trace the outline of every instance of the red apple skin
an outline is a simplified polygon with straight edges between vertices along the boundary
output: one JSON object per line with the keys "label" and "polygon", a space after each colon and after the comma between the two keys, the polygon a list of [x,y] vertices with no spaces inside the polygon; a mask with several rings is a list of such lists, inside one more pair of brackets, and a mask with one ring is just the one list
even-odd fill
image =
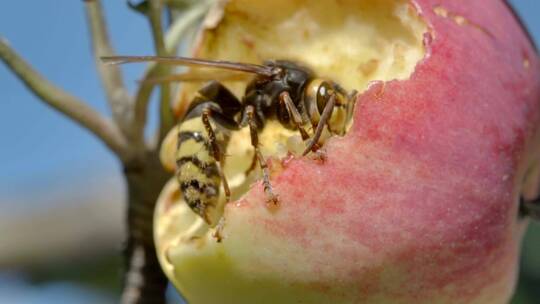
{"label": "red apple skin", "polygon": [[[411,2],[431,29],[425,37],[426,56],[408,80],[372,84],[368,90],[359,96],[352,129],[345,137],[333,139],[325,145],[328,160],[324,163],[307,158],[294,158],[284,163],[284,170],[273,176],[272,183],[280,199],[279,207],[268,208],[261,184],[256,184],[244,198],[226,207],[223,246],[242,241],[244,249],[230,253],[230,259],[241,259],[242,266],[232,270],[233,275],[252,277],[262,281],[278,278],[283,288],[304,288],[307,293],[320,293],[322,298],[341,299],[345,303],[507,303],[513,292],[516,278],[520,239],[527,222],[518,218],[518,198],[523,192],[536,193],[521,186],[540,155],[538,130],[540,115],[540,68],[537,53],[504,1],[415,0]],[[272,297],[273,290],[269,288],[267,297]]]}

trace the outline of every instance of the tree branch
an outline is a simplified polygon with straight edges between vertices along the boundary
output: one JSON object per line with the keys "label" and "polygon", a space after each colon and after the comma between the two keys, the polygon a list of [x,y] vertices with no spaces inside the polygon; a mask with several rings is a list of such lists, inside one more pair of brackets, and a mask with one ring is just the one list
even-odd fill
{"label": "tree branch", "polygon": [[[158,56],[166,56],[168,53],[165,47],[162,23],[163,4],[161,0],[150,0],[150,5],[149,18],[151,26],[155,50]],[[163,83],[159,86],[161,87],[160,96],[160,115],[159,138],[160,141],[167,133],[174,123],[174,118],[171,107],[171,91],[168,83]],[[158,65],[157,77],[162,76],[167,74],[170,69],[164,65]]]}
{"label": "tree branch", "polygon": [[61,112],[90,131],[103,141],[111,150],[123,160],[128,159],[129,155],[126,140],[117,127],[112,121],[103,117],[97,112],[82,101],[72,95],[57,87],[39,74],[14,51],[3,38],[0,37],[0,58],[25,85],[36,95],[46,103],[57,110]]}
{"label": "tree branch", "polygon": [[135,138],[131,127],[131,123],[133,119],[133,110],[132,101],[124,84],[120,67],[116,66],[106,66],[100,61],[100,57],[114,55],[114,51],[109,40],[107,26],[103,14],[102,6],[100,0],[84,0],[85,4],[87,16],[88,26],[90,30],[93,52],[100,78],[103,86],[115,121],[123,132],[130,140],[143,142],[142,138]]}
{"label": "tree branch", "polygon": [[[176,52],[176,49],[184,36],[195,23],[198,20],[204,17],[210,6],[211,2],[207,1],[201,1],[192,8],[186,11],[181,18],[177,18],[167,32],[164,43],[167,53],[172,54]],[[143,133],[147,118],[147,109],[149,100],[152,92],[155,86],[153,83],[148,83],[143,81],[159,76],[158,64],[153,63],[148,65],[143,77],[143,80],[136,94],[135,103],[135,126],[138,130],[139,133]]]}

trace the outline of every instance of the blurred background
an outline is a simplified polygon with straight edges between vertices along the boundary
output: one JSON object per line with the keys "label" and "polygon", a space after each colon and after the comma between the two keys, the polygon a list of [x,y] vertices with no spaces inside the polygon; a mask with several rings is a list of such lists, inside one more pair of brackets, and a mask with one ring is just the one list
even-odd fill
{"label": "blurred background", "polygon": [[[99,141],[91,135],[64,117],[48,108],[27,90],[4,66],[0,63],[0,95],[3,103],[0,112],[0,137],[4,145],[0,150],[0,271],[0,303],[114,303],[118,302],[121,262],[118,252],[122,244],[124,188],[120,173],[120,165]],[[82,1],[64,0],[50,1],[19,0],[2,3],[0,11],[0,34],[41,73],[54,83],[89,102],[102,113],[108,114],[105,97],[99,83],[91,54]],[[118,54],[152,54],[153,50],[149,28],[145,18],[127,8],[125,1],[103,1],[111,37]],[[518,291],[512,304],[540,304],[540,225],[532,223],[525,238]],[[540,41],[540,0],[512,0],[511,2],[536,41]],[[143,70],[143,65],[125,66],[125,82],[132,91]],[[151,124],[155,124],[157,114],[150,112]],[[171,290],[171,302],[179,301]]]}

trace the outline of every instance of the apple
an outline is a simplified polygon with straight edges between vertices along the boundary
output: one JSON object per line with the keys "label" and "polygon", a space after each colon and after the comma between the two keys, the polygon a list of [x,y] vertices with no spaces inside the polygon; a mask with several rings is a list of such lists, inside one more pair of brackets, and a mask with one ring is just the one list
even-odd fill
{"label": "apple", "polygon": [[[230,0],[214,11],[206,22],[195,49],[194,56],[259,63],[266,59],[288,59],[303,63],[321,75],[359,92],[351,128],[345,135],[332,137],[324,143],[325,160],[298,156],[298,134],[271,121],[263,131],[261,147],[271,163],[271,182],[280,199],[277,205],[268,205],[258,173],[244,175],[253,154],[246,129],[234,133],[224,168],[232,188],[234,202],[225,203],[214,211],[215,220],[210,226],[192,212],[182,200],[174,177],[160,195],[155,216],[155,239],[163,271],[190,303],[508,303],[516,282],[520,241],[528,222],[517,215],[519,198],[536,198],[540,167],[540,66],[536,50],[505,1],[399,0],[372,0],[270,1]],[[166,167],[174,171],[175,129],[163,144],[162,159]],[[186,84],[180,98],[179,114],[201,84]],[[225,82],[240,97],[246,82]]]}

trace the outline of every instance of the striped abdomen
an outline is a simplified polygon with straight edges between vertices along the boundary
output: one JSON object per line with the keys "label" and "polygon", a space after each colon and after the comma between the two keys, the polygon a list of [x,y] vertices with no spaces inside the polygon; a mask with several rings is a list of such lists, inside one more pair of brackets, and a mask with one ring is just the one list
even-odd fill
{"label": "striped abdomen", "polygon": [[[198,214],[209,224],[211,220],[209,214],[212,209],[216,207],[218,203],[221,181],[219,174],[217,161],[213,156],[211,146],[206,132],[200,116],[196,116],[181,123],[178,135],[178,148],[176,156],[177,168],[176,174],[184,200],[192,210]],[[222,151],[225,147],[228,137],[219,127],[215,128],[216,137]]]}

